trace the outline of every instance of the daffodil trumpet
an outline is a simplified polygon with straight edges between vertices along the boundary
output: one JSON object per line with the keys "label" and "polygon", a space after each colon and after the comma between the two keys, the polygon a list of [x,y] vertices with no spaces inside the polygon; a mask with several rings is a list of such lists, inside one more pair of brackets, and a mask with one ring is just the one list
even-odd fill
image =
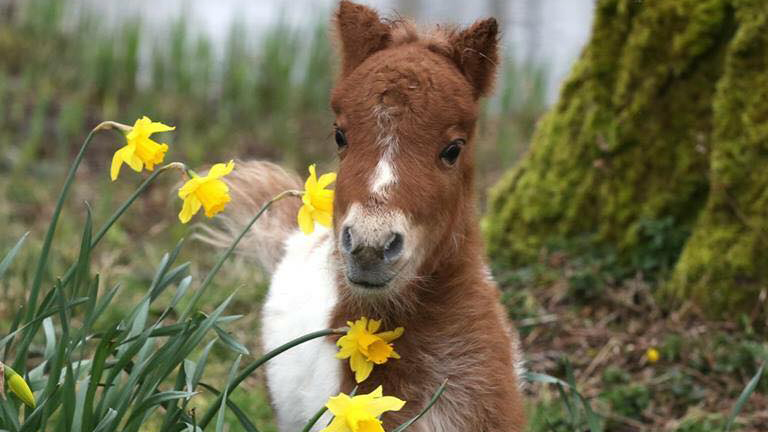
{"label": "daffodil trumpet", "polygon": [[206,175],[201,176],[188,169],[187,172],[190,178],[186,182],[179,190],[178,195],[183,201],[182,211],[179,214],[179,218],[182,223],[186,223],[202,208],[206,216],[210,218],[222,211],[231,199],[228,186],[221,178],[230,173],[235,168],[234,160],[227,163],[219,163],[212,166]]}
{"label": "daffodil trumpet", "polygon": [[355,374],[356,383],[360,383],[368,378],[372,371],[374,366],[386,363],[390,358],[399,359],[400,357],[394,349],[392,342],[404,334],[404,328],[399,327],[394,330],[377,333],[381,325],[381,321],[362,317],[356,321],[348,323],[350,329],[347,334],[338,340],[337,345],[341,348],[336,356],[340,359],[349,359],[350,368]]}
{"label": "daffodil trumpet", "polygon": [[110,176],[113,182],[118,178],[122,164],[126,164],[137,173],[143,170],[153,171],[155,165],[162,163],[169,146],[165,143],[159,143],[150,138],[152,134],[176,130],[175,127],[169,126],[159,122],[154,122],[145,115],[134,123],[133,128],[114,122],[105,122],[96,127],[107,128],[117,128],[125,133],[126,144],[114,153],[110,170]]}

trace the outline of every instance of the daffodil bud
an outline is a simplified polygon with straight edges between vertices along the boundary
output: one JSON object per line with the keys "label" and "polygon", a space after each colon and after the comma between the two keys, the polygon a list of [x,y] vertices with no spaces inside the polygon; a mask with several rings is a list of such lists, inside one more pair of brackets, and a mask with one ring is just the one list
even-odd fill
{"label": "daffodil bud", "polygon": [[35,398],[27,382],[14,370],[6,365],[4,365],[4,370],[8,387],[12,393],[16,395],[23,403],[32,408],[36,406]]}

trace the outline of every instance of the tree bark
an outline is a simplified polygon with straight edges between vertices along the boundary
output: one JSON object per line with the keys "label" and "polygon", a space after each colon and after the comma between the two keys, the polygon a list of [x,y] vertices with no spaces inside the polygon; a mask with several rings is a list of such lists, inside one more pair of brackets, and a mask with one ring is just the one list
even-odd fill
{"label": "tree bark", "polygon": [[664,278],[661,293],[680,299],[692,298],[705,309],[714,313],[749,308],[768,281],[768,75],[768,4],[763,0],[599,0],[592,37],[562,89],[558,103],[539,123],[529,153],[494,186],[484,224],[490,255],[508,266],[524,266],[538,259],[543,251],[586,240],[591,247],[612,249],[622,264]]}

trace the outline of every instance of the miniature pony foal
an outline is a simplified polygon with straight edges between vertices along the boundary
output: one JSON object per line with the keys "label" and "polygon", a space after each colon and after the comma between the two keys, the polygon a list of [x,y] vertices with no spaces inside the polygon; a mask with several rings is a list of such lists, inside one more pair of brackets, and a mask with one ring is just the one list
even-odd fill
{"label": "miniature pony foal", "polygon": [[[273,276],[263,311],[262,343],[266,351],[311,331],[342,326],[363,316],[382,321],[382,329],[406,328],[403,336],[393,343],[401,358],[378,366],[357,391],[362,395],[382,384],[384,393],[408,401],[402,410],[381,416],[387,431],[420,412],[439,385],[447,378],[447,389],[436,405],[411,427],[411,431],[470,432],[507,432],[523,430],[524,417],[520,383],[518,340],[499,303],[499,293],[486,264],[476,216],[473,188],[473,141],[479,98],[490,92],[498,58],[498,31],[495,19],[481,20],[463,31],[439,27],[427,35],[405,21],[383,21],[373,9],[343,0],[334,17],[343,65],[331,98],[339,163],[332,230],[319,227],[308,237],[297,230],[296,217],[298,202],[280,201],[253,228],[244,244]],[[328,338],[304,343],[267,363],[267,383],[281,432],[298,431],[326,401],[341,391],[350,392],[355,384],[347,362],[336,359],[335,340]],[[253,215],[260,204],[285,189],[301,189],[301,179],[266,161],[241,163],[229,180],[233,197],[228,219],[232,233]],[[314,430],[320,430],[328,421],[327,413]]]}

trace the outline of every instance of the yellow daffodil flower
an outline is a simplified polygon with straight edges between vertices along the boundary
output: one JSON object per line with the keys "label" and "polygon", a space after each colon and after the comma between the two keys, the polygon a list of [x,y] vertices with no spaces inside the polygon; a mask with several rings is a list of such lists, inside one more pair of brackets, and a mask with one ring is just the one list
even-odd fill
{"label": "yellow daffodil flower", "polygon": [[347,323],[350,328],[346,335],[340,338],[337,342],[340,349],[336,356],[340,359],[350,358],[350,368],[355,374],[355,379],[357,383],[363,382],[371,374],[374,364],[383,364],[390,358],[400,359],[400,357],[395,351],[391,342],[401,336],[405,330],[400,326],[393,331],[388,331],[376,334],[382,321],[372,320],[363,317],[357,321]]}
{"label": "yellow daffodil flower", "polygon": [[0,363],[2,365],[4,374],[7,379],[8,387],[12,393],[16,395],[23,403],[32,408],[35,408],[36,402],[33,394],[29,386],[21,375],[8,366]]}
{"label": "yellow daffodil flower", "polygon": [[329,426],[321,430],[321,432],[384,432],[379,416],[387,411],[399,411],[406,402],[391,396],[383,396],[383,391],[381,385],[370,394],[351,397],[342,393],[335,397],[330,398],[326,406],[331,412],[335,416]]}
{"label": "yellow daffodil flower", "polygon": [[302,199],[303,204],[298,213],[298,224],[301,230],[306,234],[311,234],[314,230],[314,225],[315,221],[323,226],[331,228],[332,221],[334,190],[324,189],[336,180],[336,173],[328,173],[324,174],[318,179],[316,175],[316,169],[315,164],[308,167],[310,174],[305,183],[305,191],[303,192]]}
{"label": "yellow daffodil flower", "polygon": [[140,172],[145,166],[148,171],[153,171],[154,165],[162,163],[169,146],[164,143],[160,144],[149,138],[154,133],[172,131],[175,127],[168,126],[158,122],[152,122],[148,117],[144,116],[137,120],[134,125],[126,135],[127,144],[116,152],[113,156],[110,173],[112,181],[115,181],[118,177],[121,166],[124,162],[135,171]]}
{"label": "yellow daffodil flower", "polygon": [[649,364],[654,364],[658,362],[660,358],[660,354],[658,350],[654,348],[648,348],[646,352],[646,360],[647,360]]}
{"label": "yellow daffodil flower", "polygon": [[199,210],[202,205],[207,217],[212,217],[222,210],[230,200],[229,188],[220,178],[230,173],[234,167],[234,162],[231,161],[226,164],[222,163],[214,164],[206,176],[198,176],[192,172],[192,177],[181,187],[178,193],[179,197],[183,200],[183,207],[179,214],[179,218],[182,223],[187,223]]}

